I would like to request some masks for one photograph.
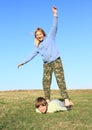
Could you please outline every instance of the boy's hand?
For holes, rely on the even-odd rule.
[[[52,7],[53,15],[56,16],[57,16],[57,8],[56,7]]]

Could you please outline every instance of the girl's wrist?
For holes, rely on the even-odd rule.
[[[52,14],[55,16],[57,16],[57,13]]]

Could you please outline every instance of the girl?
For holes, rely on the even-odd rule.
[[[52,78],[52,73],[54,72],[58,86],[59,86],[61,96],[62,96],[65,101],[65,106],[70,106],[74,104],[70,101],[69,102],[69,97],[66,89],[66,85],[64,77],[64,73],[62,63],[58,49],[56,48],[56,44],[55,40],[57,29],[58,18],[57,13],[57,9],[56,7],[52,7],[53,17],[53,24],[49,33],[47,37],[46,34],[44,30],[40,28],[37,28],[34,34],[35,35],[35,39],[36,51],[35,49],[29,59],[26,60],[18,65],[18,68],[23,65],[30,61],[38,54],[40,54],[42,56],[43,62],[43,88],[45,96],[45,98],[47,101],[48,103],[50,100],[50,89]]]

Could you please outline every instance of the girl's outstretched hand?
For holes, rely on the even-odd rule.
[[[17,68],[21,67],[23,64],[18,64]]]

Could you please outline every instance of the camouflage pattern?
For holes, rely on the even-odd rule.
[[[61,59],[58,59],[52,62],[47,64],[43,64],[44,73],[43,74],[43,87],[45,95],[46,100],[47,99],[50,99],[50,88],[52,80],[52,73],[54,72],[56,79],[60,92],[61,95],[63,99],[69,98],[67,93],[65,80],[64,77],[64,73],[62,64]]]

